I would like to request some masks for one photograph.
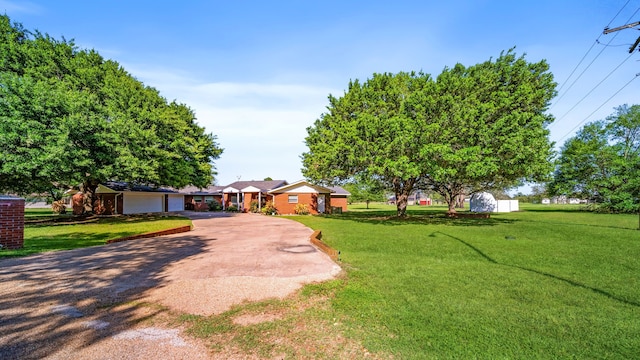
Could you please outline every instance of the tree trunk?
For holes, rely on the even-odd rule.
[[[464,209],[464,201],[465,197],[463,193],[455,196],[455,207],[457,208]]]
[[[448,209],[447,214],[453,214],[457,213],[456,208],[458,204],[462,192],[454,187],[449,188],[444,186],[436,190],[436,191],[443,196],[444,200],[448,204]]]
[[[406,217],[406,210],[408,202],[408,196],[412,191],[417,179],[413,179],[403,180],[397,178],[393,180],[393,185],[395,196],[396,196],[397,214],[398,217]]]
[[[402,193],[396,194],[397,215],[399,217],[405,217],[406,215],[406,210],[408,202],[408,194]]]
[[[96,199],[96,196],[95,192],[98,186],[98,182],[94,180],[87,180],[82,184],[84,194],[86,195],[85,202],[85,213],[94,214],[94,203]]]
[[[449,198],[451,199],[444,199],[446,200],[448,205],[448,209],[447,213],[449,214],[453,214],[457,213],[455,205],[456,205],[456,202],[454,197]]]
[[[370,200],[366,200],[366,209],[369,209],[369,206]]]

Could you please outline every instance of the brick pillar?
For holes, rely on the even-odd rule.
[[[0,195],[0,246],[4,249],[18,249],[23,247],[24,243],[24,218],[25,200],[21,198],[10,196]]]

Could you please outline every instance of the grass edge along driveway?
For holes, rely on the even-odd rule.
[[[193,224],[188,218],[176,216],[120,216],[116,217],[103,217],[94,222],[74,224],[25,224],[24,235],[24,248],[15,250],[0,250],[0,259],[11,257],[24,256],[49,251],[68,250],[72,249],[105,244],[108,240],[151,232],[164,230]],[[25,218],[34,217],[28,211]],[[42,215],[36,212],[37,215]]]
[[[636,358],[640,349],[640,267],[637,260],[640,256],[640,233],[637,229],[637,215],[617,215],[588,213],[569,208],[534,206],[517,213],[491,215],[491,219],[447,219],[441,209],[432,210],[414,207],[406,220],[393,219],[393,209],[382,208],[323,217],[290,217],[314,229],[323,230],[323,240],[342,252],[343,267],[347,272],[346,280],[332,301],[332,310],[349,325],[348,332],[374,353],[394,355],[403,358]]]

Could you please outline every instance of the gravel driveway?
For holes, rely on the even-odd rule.
[[[208,350],[181,334],[179,329],[142,327],[140,321],[154,316],[162,307],[133,305],[140,302],[152,302],[185,313],[205,315],[221,313],[246,300],[256,301],[289,295],[305,283],[330,279],[340,272],[340,268],[324,254],[318,251],[309,243],[310,229],[294,221],[253,214],[187,213],[193,220],[194,228],[191,232],[149,239],[136,240],[89,248],[40,254],[35,256],[0,261],[0,359],[208,359]]]

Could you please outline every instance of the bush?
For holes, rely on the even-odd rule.
[[[231,205],[226,208],[226,211],[231,212],[237,212],[238,210],[238,209],[235,205]]]
[[[266,215],[275,215],[277,214],[277,210],[276,208],[271,201],[268,201],[265,205],[261,210],[262,213]]]
[[[251,213],[255,213],[259,212],[259,204],[257,200],[254,200],[250,202],[250,206],[249,210]]]
[[[66,206],[61,199],[57,201],[54,201],[52,204],[52,211],[57,214],[65,214],[66,212]]]
[[[307,204],[299,203],[295,205],[294,212],[294,213],[300,215],[309,215],[310,213],[309,209]]]
[[[222,208],[221,204],[214,200],[215,201],[208,202],[208,205],[209,211],[218,211],[222,210]]]

